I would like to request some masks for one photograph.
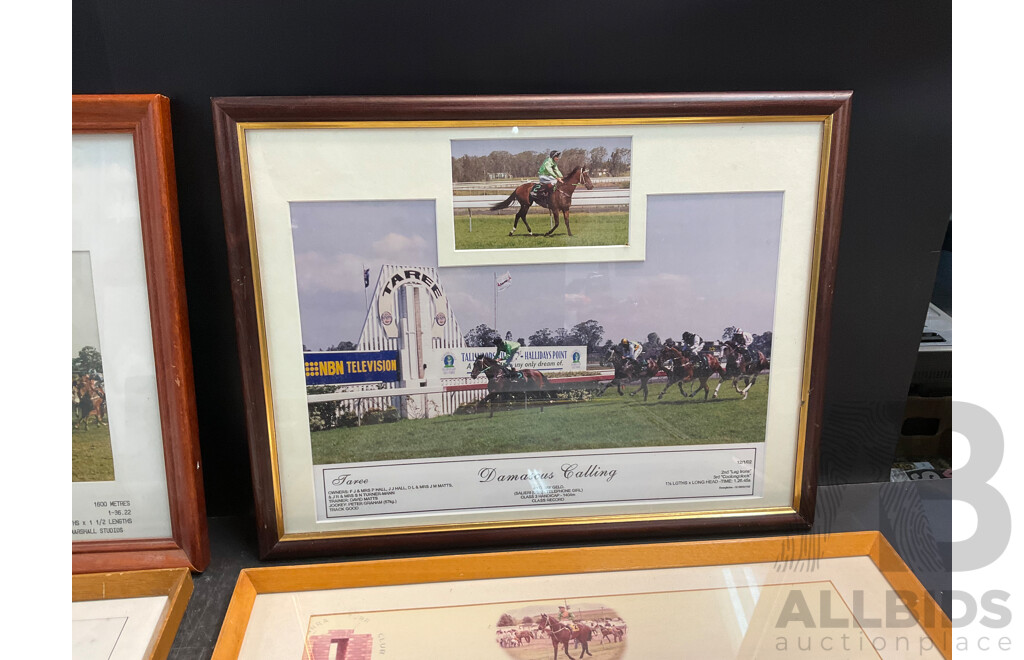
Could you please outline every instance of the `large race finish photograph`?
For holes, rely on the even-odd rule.
[[[845,150],[845,93],[748,99],[676,96],[548,97],[392,99],[215,99],[227,231],[240,277],[234,305],[244,352],[242,376],[253,402],[249,426],[257,498],[267,524],[260,540],[266,557],[315,548],[372,549],[385,542],[417,547],[483,543],[492,534],[520,542],[550,538],[582,523],[594,534],[736,526],[805,527],[813,512],[815,450],[821,401],[813,384],[825,376],[821,342],[827,329],[834,262],[824,261],[837,240],[836,188]],[[408,175],[384,178],[359,165],[384,154]],[[557,118],[539,119],[529,111],[542,107]],[[428,103],[430,118],[416,117],[419,103]]]
[[[437,268],[432,204],[421,202],[313,202],[292,204],[292,226],[313,456],[315,465],[396,459],[643,447],[759,443],[764,442],[782,201],[780,193],[652,196],[649,201],[647,259],[638,263]],[[673,238],[704,233],[745,239],[750,258],[724,270],[716,254],[700,250],[680,255]],[[353,231],[368,217],[374,218],[374,235]]]

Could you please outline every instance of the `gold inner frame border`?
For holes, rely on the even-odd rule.
[[[590,118],[500,120],[415,120],[297,121],[237,122],[236,127],[255,304],[273,486],[276,529],[279,540],[286,541],[494,529],[509,529],[547,526],[678,520],[748,516],[772,516],[789,515],[799,511],[801,502],[810,382],[825,209],[834,125],[834,115],[784,115],[742,116],[725,115],[692,117]],[[819,123],[822,127],[814,235],[812,243],[810,286],[807,293],[808,309],[804,340],[805,348],[801,387],[792,506],[642,514],[600,515],[578,517],[540,518],[340,530],[285,533],[284,519],[265,318],[245,131],[253,130],[472,128],[518,126],[604,126],[696,124],[721,124],[725,123]]]

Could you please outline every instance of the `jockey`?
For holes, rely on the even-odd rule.
[[[753,364],[758,364],[759,360],[756,351],[752,348],[753,338],[751,334],[738,327],[733,335],[733,342],[742,353],[747,361]]]
[[[685,347],[683,353],[695,360],[699,361],[700,365],[705,368],[707,367],[707,361],[704,353],[705,341],[700,335],[686,331],[682,335],[683,343]]]
[[[535,196],[538,198],[549,196],[556,183],[561,181],[563,176],[557,164],[562,152],[553,149],[541,165],[538,172],[539,184],[534,188]]]
[[[675,342],[673,338],[669,337],[664,341],[664,346],[667,348],[673,349],[682,353],[682,349],[686,347],[681,346]]]
[[[632,361],[639,372],[640,366],[639,360],[644,348],[640,343],[623,338],[620,343],[623,356],[625,358]]]
[[[567,606],[558,606],[559,612],[558,621],[566,625],[575,631],[578,627],[573,614]]]
[[[503,353],[507,356],[502,366],[512,378],[517,378],[522,375],[511,366],[511,363],[515,355],[522,346],[518,343],[510,340],[508,341],[504,340],[499,337],[495,337],[494,343],[497,349],[495,359],[500,361]]]

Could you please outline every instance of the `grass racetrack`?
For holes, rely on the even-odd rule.
[[[514,220],[514,209],[498,214],[473,214],[471,232],[469,214],[455,215],[455,246],[457,250],[476,249],[491,249],[620,245],[628,245],[629,212],[591,212],[570,210],[569,218],[573,236],[568,236],[563,222],[551,237],[541,236],[551,228],[550,214],[546,209],[534,206],[526,217],[535,234],[528,237],[525,226],[521,221],[514,236],[509,236]]]
[[[746,402],[735,392],[730,381],[722,385],[718,399],[683,398],[675,385],[660,402],[657,398],[665,383],[649,382],[650,395],[646,404],[640,395],[629,397],[636,385],[627,386],[627,395],[620,397],[613,387],[592,401],[547,403],[536,401],[493,405],[493,418],[485,407],[479,412],[358,427],[330,429],[311,433],[313,460],[315,465],[400,459],[593,449],[759,442],[764,440],[769,375],[763,374],[750,390]],[[713,390],[718,381],[714,379],[709,382]],[[690,384],[683,387],[689,393]]]
[[[72,482],[114,481],[114,468],[109,430],[107,425],[96,427],[94,422],[90,422],[89,428],[85,430],[80,428],[72,430]]]

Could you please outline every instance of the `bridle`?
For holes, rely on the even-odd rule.
[[[580,180],[576,182],[570,183],[574,188],[582,185],[586,186],[584,179],[585,177],[589,178],[589,176],[587,175],[585,167],[581,166],[579,171],[580,175]],[[560,189],[556,186],[555,190],[560,194],[566,197],[571,197],[571,193],[569,193],[564,190]]]
[[[479,367],[479,370],[477,371],[478,367],[474,364],[474,371],[476,371],[476,376],[482,373],[485,374],[491,369],[496,366],[498,366],[498,361],[491,361],[487,366],[483,367]],[[482,364],[482,360],[477,359],[479,363]],[[483,358],[487,356],[480,356]]]

